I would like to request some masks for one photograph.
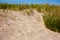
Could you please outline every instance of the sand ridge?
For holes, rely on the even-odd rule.
[[[38,12],[39,11],[33,10],[33,12],[34,14],[29,16],[26,14],[25,13],[24,15],[22,14],[26,12],[21,13],[23,12],[17,11],[9,11],[11,10],[8,11],[6,17],[4,14],[1,18],[0,16],[0,40],[60,40],[60,33],[58,33],[51,31],[45,27],[45,26],[42,13]],[[4,13],[5,12],[1,12],[0,10],[0,13]]]

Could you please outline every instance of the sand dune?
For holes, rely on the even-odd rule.
[[[42,13],[40,13],[35,10],[33,10],[33,15],[28,16],[25,11],[19,12],[21,11],[15,11],[7,10],[9,11],[5,12],[0,11],[1,15],[0,16],[0,40],[60,40],[60,33],[58,33],[51,31],[45,27],[44,20],[43,22],[43,17]]]

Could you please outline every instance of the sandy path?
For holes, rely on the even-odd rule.
[[[0,17],[0,40],[60,40],[60,33],[55,33],[45,28],[44,22],[43,19],[42,14],[37,12],[38,11],[34,11],[34,15],[30,16],[25,15],[21,14],[21,12],[10,11],[10,13],[9,11],[6,18],[2,17]]]

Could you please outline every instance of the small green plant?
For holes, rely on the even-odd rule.
[[[33,10],[26,10],[26,14],[30,16],[33,15]]]

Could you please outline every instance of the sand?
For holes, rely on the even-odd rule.
[[[41,13],[35,10],[33,10],[33,15],[27,15],[25,11],[19,12],[21,11],[17,11],[7,10],[9,11],[5,12],[0,11],[1,14],[4,14],[0,16],[0,40],[60,40],[60,33],[54,32],[46,28],[45,23],[44,25],[43,15],[42,14],[44,13]]]

